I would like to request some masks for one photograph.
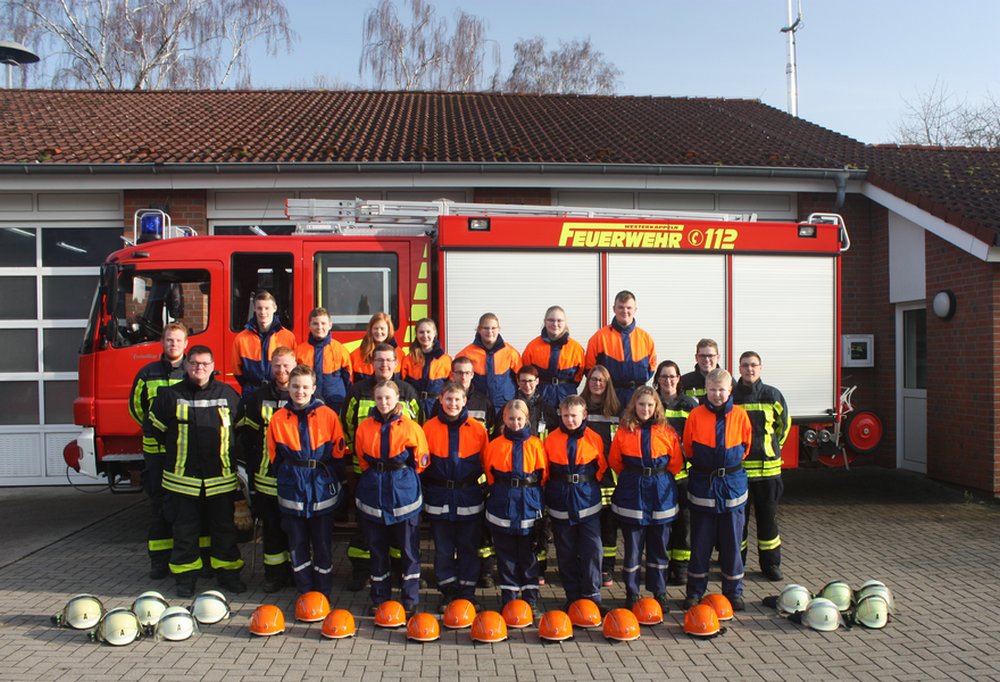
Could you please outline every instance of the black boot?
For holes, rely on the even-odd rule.
[[[216,570],[218,586],[235,594],[240,594],[246,591],[247,586],[240,580],[240,570]]]
[[[195,572],[177,575],[176,580],[176,593],[179,598],[190,598],[194,596],[196,589],[197,577]]]

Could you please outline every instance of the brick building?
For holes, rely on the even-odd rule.
[[[101,259],[116,247],[136,208],[158,206],[201,233],[241,233],[251,225],[287,230],[281,202],[290,197],[453,200],[758,213],[763,218],[798,220],[815,211],[839,211],[846,219],[853,245],[843,258],[843,333],[874,336],[874,366],[845,368],[845,383],[858,384],[857,401],[880,412],[887,433],[872,461],[884,466],[914,469],[956,485],[1000,495],[999,348],[1000,267],[1000,151],[870,146],[751,100],[382,92],[155,92],[9,91],[0,104],[0,279],[5,294],[0,305],[0,374],[6,389],[0,396],[0,485],[64,483],[61,447],[74,436],[71,407],[76,388],[75,359]],[[939,292],[951,292],[955,313],[947,320],[934,314],[931,302]],[[794,331],[795,309],[783,310],[779,296],[771,304]],[[665,349],[665,355],[687,361],[691,349]]]

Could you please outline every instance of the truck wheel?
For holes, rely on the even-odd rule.
[[[860,409],[848,415],[844,427],[846,445],[854,452],[860,454],[869,454],[875,451],[880,444],[884,434],[884,426],[881,418],[876,412],[870,409]]]

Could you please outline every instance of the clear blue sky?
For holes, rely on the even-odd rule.
[[[487,20],[489,36],[500,44],[502,73],[508,72],[513,62],[512,47],[518,39],[541,34],[549,46],[587,36],[623,73],[619,94],[751,98],[787,110],[787,42],[779,29],[787,23],[787,0],[492,0],[431,0],[440,15],[450,17],[460,8]],[[803,0],[804,27],[797,33],[799,116],[865,142],[890,142],[905,105],[939,82],[957,98],[977,102],[990,91],[1000,97],[1000,38],[1000,2],[987,0]],[[290,55],[269,58],[261,47],[252,53],[253,86],[275,88],[308,86],[320,74],[330,83],[365,84],[358,75],[363,19],[376,0],[285,0],[298,38]]]

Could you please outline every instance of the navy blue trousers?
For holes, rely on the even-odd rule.
[[[482,513],[457,521],[431,520],[430,527],[435,548],[434,559],[434,569],[437,582],[441,592],[455,598],[473,599],[480,573],[481,561],[479,554],[482,524]]]
[[[537,603],[539,567],[535,550],[535,540],[534,533],[523,535],[506,534],[493,527],[492,534],[497,556],[497,564],[500,582],[501,603],[505,604],[517,598],[522,598],[533,606]]]
[[[720,568],[722,575],[722,593],[728,597],[742,597],[744,568],[740,552],[746,507],[731,512],[717,513],[699,510],[697,506],[691,505],[691,555],[688,571],[688,581],[686,591],[688,597],[700,597],[705,594],[707,588],[709,564],[713,548],[718,547]]]
[[[332,590],[332,544],[333,514],[329,513],[308,518],[282,513],[282,527],[287,535],[295,587],[300,594],[311,591],[318,591],[329,596]]]
[[[576,524],[570,524],[552,519],[551,525],[557,557],[560,578],[567,600],[572,602],[583,597],[601,603],[601,577],[602,555],[601,524],[600,515],[595,514]]]
[[[640,591],[639,572],[644,551],[646,559],[645,584],[647,589],[654,595],[665,593],[668,562],[668,547],[671,530],[671,523],[644,526],[624,522],[619,517],[619,524],[622,531],[624,543],[623,580],[628,593],[637,595]]]
[[[370,593],[372,603],[379,604],[390,599],[391,595],[390,564],[390,545],[400,549],[402,577],[402,603],[408,610],[419,602],[420,563],[419,556],[419,515],[414,515],[408,519],[391,525],[387,525],[362,517],[358,520],[371,554],[370,565],[371,584]]]

